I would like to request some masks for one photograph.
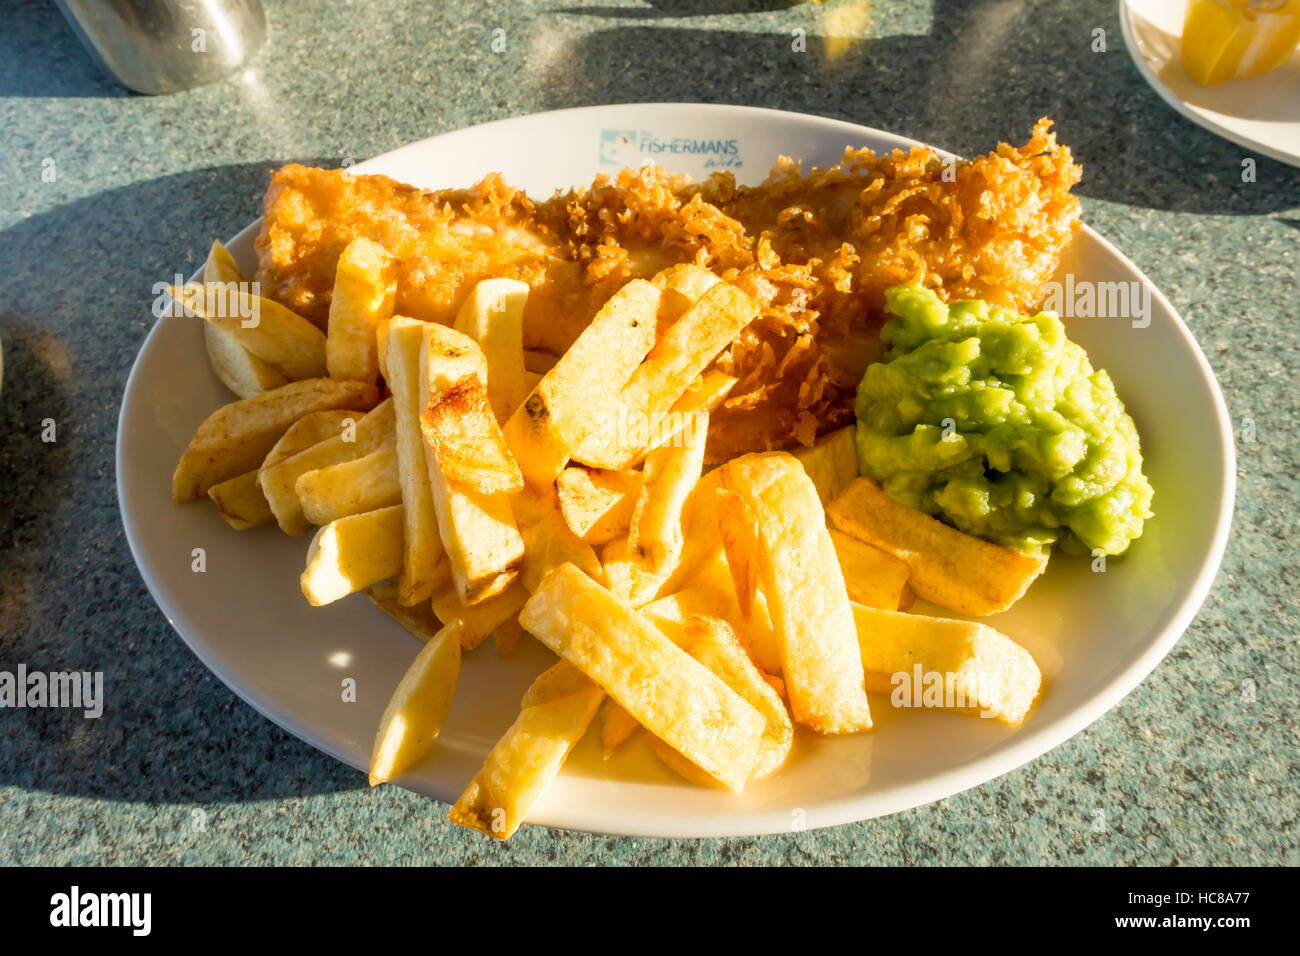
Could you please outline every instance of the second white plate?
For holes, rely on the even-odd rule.
[[[1226,139],[1281,162],[1300,166],[1300,48],[1293,52],[1282,64],[1262,76],[1206,87],[1195,83],[1180,66],[1180,49],[1186,5],[1185,0],[1120,0],[1120,18],[1125,45],[1143,77],[1168,104],[1192,121]]]

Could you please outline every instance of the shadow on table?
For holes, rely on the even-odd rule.
[[[613,102],[672,101],[734,103],[784,109],[839,118],[916,138],[967,156],[990,151],[999,140],[1023,143],[1039,116],[1053,117],[1061,142],[1069,145],[1085,169],[1080,195],[1133,206],[1192,213],[1262,214],[1293,206],[1300,189],[1300,170],[1257,156],[1256,183],[1242,183],[1242,160],[1252,154],[1179,116],[1145,83],[1125,50],[1115,10],[1007,0],[934,0],[931,34],[862,40],[835,36],[833,12],[844,4],[806,5],[806,52],[795,52],[790,16],[774,33],[621,24],[586,35],[552,61],[540,84],[546,108]],[[645,18],[711,13],[712,5],[699,0],[658,0],[650,12],[574,7],[560,13],[620,20],[633,11]],[[1107,52],[1092,53],[1093,29],[1105,29]]]
[[[6,505],[0,509],[0,671],[102,671],[106,705],[99,719],[85,719],[78,710],[0,708],[0,785],[70,795],[166,803],[254,800],[365,787],[365,778],[281,730],[245,704],[206,670],[179,639],[146,591],[121,530],[113,474],[118,405],[132,361],[152,321],[148,309],[153,283],[196,268],[212,236],[228,237],[256,216],[271,163],[206,168],[78,198],[0,231],[0,330],[6,366],[0,400],[0,482]],[[42,441],[44,424],[54,422],[53,442]]]
[[[29,0],[5,5],[4,27],[0,32],[0,97],[57,97],[115,98],[133,95],[105,73],[84,48],[52,0]],[[35,36],[40,42],[32,43]]]

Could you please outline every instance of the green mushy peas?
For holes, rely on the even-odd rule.
[[[962,301],[947,307],[931,290],[902,285],[887,291],[887,310],[892,316],[881,332],[887,351],[882,361],[869,366],[856,394],[857,446],[861,473],[875,478],[895,500],[943,518],[962,531],[1022,552],[1041,554],[1058,541],[1066,551],[1120,554],[1142,533],[1144,520],[1151,517],[1152,488],[1143,473],[1138,434],[1106,371],[1093,370],[1083,349],[1067,339],[1062,322],[1051,312],[1027,316],[980,301]]]

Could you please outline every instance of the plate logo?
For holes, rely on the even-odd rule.
[[[662,163],[663,159],[678,156],[699,156],[703,158],[703,166],[706,170],[742,168],[743,164],[738,138],[701,139],[683,136],[662,137],[650,131],[625,129],[601,129],[600,134],[600,164],[621,167],[638,165],[648,162]]]
[[[617,129],[602,129],[600,135],[600,162],[604,165],[615,165],[620,166],[635,165],[640,162],[637,145],[640,134],[635,130]]]

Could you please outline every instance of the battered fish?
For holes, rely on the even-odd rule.
[[[924,148],[878,156],[869,150],[848,150],[839,164],[804,174],[799,164],[783,157],[763,185],[741,188],[727,172],[696,185],[656,167],[629,169],[537,203],[493,174],[468,189],[425,192],[385,178],[287,165],[273,174],[257,245],[263,291],[324,327],[338,256],[352,237],[364,236],[382,244],[402,262],[397,293],[397,312],[430,321],[451,322],[467,291],[480,279],[503,276],[526,281],[532,289],[524,316],[526,347],[561,353],[575,339],[607,297],[632,277],[649,277],[667,265],[687,261],[706,266],[751,294],[761,304],[761,314],[715,362],[740,380],[711,427],[709,459],[720,462],[745,452],[805,444],[851,419],[853,391],[867,364],[879,356],[884,289],[910,281],[934,288],[945,300],[976,297],[1026,310],[1037,304],[1079,219],[1079,203],[1070,191],[1082,172],[1043,119],[1022,148],[1001,144],[992,154],[950,165]]]

